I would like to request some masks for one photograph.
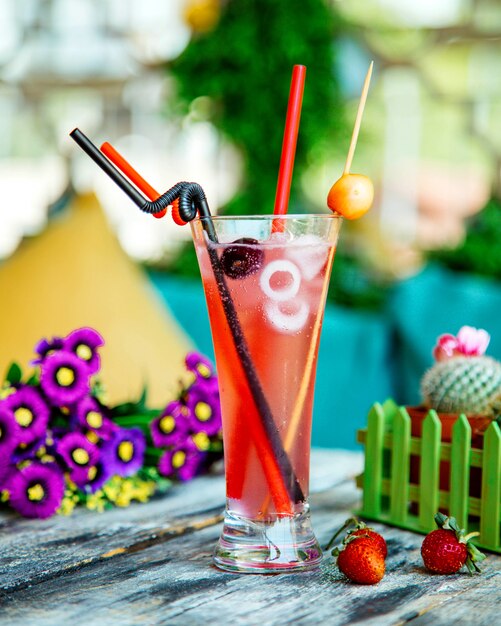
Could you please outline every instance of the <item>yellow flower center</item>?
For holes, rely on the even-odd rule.
[[[210,444],[210,442],[209,438],[205,432],[200,432],[193,435],[192,439],[195,444],[199,450],[204,451],[205,451],[209,448]]]
[[[102,416],[99,412],[95,411],[89,411],[86,416],[86,420],[89,425],[93,428],[99,428],[101,427],[103,423]]]
[[[33,413],[28,408],[24,407],[19,407],[14,414],[16,420],[20,426],[24,427],[28,427],[32,422],[34,418]]]
[[[75,380],[75,375],[73,370],[67,367],[62,367],[57,370],[56,377],[57,382],[62,386],[65,387],[71,386]]]
[[[77,356],[83,360],[88,361],[92,358],[92,351],[88,345],[84,344],[81,344],[77,346],[76,351]]]
[[[196,377],[194,373],[192,372],[186,372],[183,381],[185,387],[189,387],[196,381]]]
[[[98,443],[99,441],[99,436],[93,431],[88,431],[86,434],[86,438],[92,443]]]
[[[45,497],[45,492],[42,485],[38,483],[28,488],[27,493],[29,501],[37,502],[41,501]]]
[[[134,453],[134,447],[131,441],[124,441],[119,444],[118,449],[118,455],[121,460],[125,462],[129,462],[132,458]]]
[[[75,448],[72,452],[71,456],[72,456],[73,460],[79,465],[85,465],[89,462],[90,458],[88,453],[85,449],[81,448]]]
[[[176,469],[177,469],[183,466],[185,462],[186,456],[185,452],[179,450],[179,451],[175,452],[172,458],[172,466]]]
[[[162,417],[159,423],[159,427],[162,432],[166,434],[170,433],[174,430],[175,426],[175,419],[171,416],[165,416],[163,417]]]
[[[94,466],[93,466],[89,468],[88,473],[88,479],[90,480],[94,480],[97,475],[97,468]]]
[[[204,364],[201,363],[197,365],[197,370],[202,377],[206,378],[210,378],[211,374],[211,369],[210,371],[209,367]]]
[[[3,432],[1,426],[0,429],[0,441],[2,437],[3,436]]]
[[[212,411],[210,405],[204,402],[198,402],[195,408],[195,414],[198,420],[204,422],[210,419],[212,415]]]

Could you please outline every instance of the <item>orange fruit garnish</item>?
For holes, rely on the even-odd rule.
[[[374,197],[374,188],[371,179],[364,175],[358,174],[345,174],[334,183],[329,192],[327,199],[327,205],[331,210],[340,214],[344,217],[351,220],[357,219],[363,215],[371,208]]]

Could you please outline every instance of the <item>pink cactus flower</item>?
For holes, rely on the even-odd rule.
[[[457,336],[460,352],[465,355],[470,356],[479,356],[484,355],[490,341],[490,335],[484,329],[478,329],[468,326],[463,326],[458,332]]]
[[[458,356],[479,356],[484,355],[490,340],[490,335],[484,329],[478,329],[468,326],[463,326],[455,337],[450,334],[444,334],[439,337],[433,351],[433,355],[436,361],[443,361]]]
[[[433,350],[433,355],[436,361],[443,361],[453,357],[458,353],[458,342],[456,337],[450,334],[444,334],[440,335],[435,346]]]

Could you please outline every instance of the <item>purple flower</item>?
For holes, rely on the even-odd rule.
[[[0,486],[3,482],[3,480],[7,474],[11,460],[12,453],[18,444],[21,436],[20,428],[10,412],[0,406]]]
[[[210,360],[209,360],[201,354],[196,352],[188,353],[185,359],[185,364],[188,370],[194,373],[197,379],[207,379],[211,378],[214,374],[214,368]]]
[[[32,364],[38,364],[42,362],[46,357],[63,348],[63,339],[59,337],[55,337],[50,340],[43,339],[38,342],[35,347],[35,351],[40,357],[32,361]]]
[[[76,432],[70,432],[62,437],[56,444],[56,452],[63,460],[70,471],[70,476],[79,487],[85,484],[89,479],[90,474],[92,474],[91,469],[98,462],[100,455],[100,451],[95,444],[91,443],[84,434]]]
[[[125,429],[121,428],[114,433],[112,438],[105,444],[102,450],[102,456],[103,462],[108,466],[111,475],[129,476],[137,472],[143,465],[146,442],[143,432],[138,428]]]
[[[200,451],[190,438],[172,450],[168,450],[159,458],[158,469],[160,474],[167,477],[175,475],[180,481],[187,481],[193,478],[197,473],[206,454]]]
[[[93,396],[85,396],[72,410],[73,419],[72,422],[73,426],[77,426],[84,431],[89,430],[99,435],[99,439],[107,440],[110,438],[117,427],[110,419],[106,417],[104,408]]]
[[[20,443],[13,453],[11,459],[13,463],[19,463],[26,460],[35,458],[37,453],[44,444],[46,444],[46,433],[45,433],[37,439],[28,444]]]
[[[73,353],[61,350],[47,357],[41,364],[41,375],[40,386],[47,397],[52,404],[60,407],[74,404],[84,397],[89,391],[89,370],[85,363]]]
[[[192,385],[188,391],[189,395],[193,392],[199,395],[203,395],[210,399],[211,401],[216,402],[219,407],[220,405],[220,397],[218,379],[215,377],[208,379],[199,379]]]
[[[187,405],[190,410],[188,418],[190,423],[191,429],[196,432],[204,431],[208,436],[215,435],[222,428],[221,417],[221,413],[219,399],[212,393],[207,394],[202,385],[197,384],[190,388],[187,399]]]
[[[112,475],[109,467],[101,458],[95,465],[89,468],[88,477],[87,481],[84,487],[85,491],[90,493],[94,493],[102,487],[108,480]]]
[[[87,327],[83,327],[73,331],[64,340],[64,349],[74,354],[83,361],[88,367],[90,373],[96,373],[100,367],[100,358],[97,349],[104,344],[104,339],[98,332],[91,328]]]
[[[25,517],[36,518],[47,518],[54,514],[61,504],[64,494],[65,484],[63,474],[55,463],[44,464],[37,461],[21,469],[15,471],[9,476],[6,487],[10,495],[9,500],[12,507]]]
[[[50,412],[48,407],[39,393],[36,388],[26,385],[21,385],[16,391],[0,402],[0,406],[5,411],[9,413],[19,426],[20,437],[18,443],[27,445],[39,438],[45,433],[48,423]]]
[[[159,448],[173,445],[185,439],[189,429],[188,419],[189,409],[179,401],[175,401],[168,404],[159,418],[155,419],[150,426],[151,434],[154,446]]]
[[[0,491],[3,491],[6,487],[6,480],[9,476],[9,471],[11,467],[9,463],[9,457],[0,457]]]
[[[0,458],[8,458],[19,443],[21,439],[21,428],[11,411],[10,411],[0,404]]]

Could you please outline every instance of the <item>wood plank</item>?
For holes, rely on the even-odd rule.
[[[5,590],[24,584],[32,584],[102,559],[108,552],[128,550],[135,546],[147,546],[150,542],[161,541],[173,535],[183,534],[183,527],[188,533],[193,532],[193,528],[217,523],[224,508],[225,494],[223,476],[206,476],[182,485],[176,485],[165,497],[154,500],[147,504],[135,504],[125,509],[116,508],[101,514],[85,510],[79,510],[69,517],[55,516],[47,520],[26,520],[14,514],[2,514],[0,521],[0,585]],[[312,455],[311,489],[326,490],[348,478],[352,479],[362,468],[362,455],[357,452],[324,450],[315,450]]]
[[[409,497],[409,470],[410,464],[409,441],[411,429],[411,420],[404,408],[396,412],[393,421],[393,429],[394,445],[391,456],[391,481],[390,514],[392,519],[397,523],[404,523],[407,517]]]
[[[170,624],[187,626],[214,622],[252,625],[315,624],[342,625],[360,623],[381,626],[406,623],[446,625],[458,604],[458,624],[471,624],[473,614],[477,625],[496,623],[501,597],[498,578],[501,558],[490,555],[483,565],[483,575],[432,576],[424,572],[419,552],[423,536],[374,523],[386,538],[389,549],[386,576],[380,584],[366,587],[350,584],[336,569],[331,556],[327,557],[319,570],[301,574],[259,575],[239,575],[219,571],[211,565],[211,553],[220,531],[220,524],[214,522],[214,511],[220,506],[224,492],[222,478],[201,478],[178,488],[162,500],[100,515],[82,512],[71,518],[58,518],[46,521],[56,525],[42,530],[43,523],[12,518],[5,520],[0,544],[2,557],[37,564],[28,576],[9,579],[9,572],[21,566],[2,561],[1,626],[97,626]],[[360,503],[360,492],[355,489],[353,477],[360,469],[361,456],[319,451],[314,457],[312,483],[323,488],[311,496],[313,523],[322,545]],[[468,597],[479,603],[482,596],[482,612],[468,613]],[[51,559],[71,563],[69,568],[55,567]],[[93,543],[93,528],[103,535]],[[65,534],[58,545],[57,532]],[[49,564],[43,572],[44,558]]]
[[[368,428],[366,436],[365,453],[365,463],[363,475],[363,510],[369,514],[376,517],[381,513],[381,483],[383,475],[383,443],[385,420],[385,416],[382,406],[376,402],[371,408],[368,415]]]
[[[285,574],[270,576],[232,574],[219,571],[211,565],[211,551],[220,531],[217,525],[131,553],[115,556],[112,560],[96,562],[67,573],[64,577],[45,581],[41,584],[14,589],[2,598],[2,625],[13,626],[35,623],[39,626],[65,624],[93,626],[105,623],[109,626],[136,624],[194,624],[221,623],[281,625],[285,623],[346,625],[358,623],[384,625],[412,622],[420,615],[443,614],[445,603],[450,603],[449,616],[458,598],[466,598],[470,591],[478,596],[483,583],[498,573],[500,558],[489,557],[482,576],[471,576],[465,573],[454,576],[432,576],[424,572],[419,555],[421,536],[376,525],[386,536],[389,547],[387,574],[379,585],[366,587],[347,583],[328,557],[319,570],[303,574]],[[335,488],[312,496],[312,507],[316,531],[323,544],[327,541],[333,529],[342,523],[348,510],[356,505],[358,497],[350,480]],[[492,595],[485,597],[482,616],[494,623],[498,613],[499,589],[488,588]]]
[[[471,446],[471,428],[465,415],[461,414],[458,420],[454,423],[453,428],[451,455],[449,510],[449,515],[454,516],[461,528],[467,528],[468,524],[468,504],[470,480],[470,463],[469,465]]]
[[[482,488],[480,530],[481,535],[480,540],[493,546],[500,545],[501,497],[501,431],[496,422],[492,422],[484,436],[484,461],[482,473]]]
[[[443,461],[451,461],[452,455],[452,444],[442,442],[440,446],[440,459]],[[474,467],[482,468],[482,450],[472,448],[471,451],[470,465]],[[410,442],[410,454],[419,456],[421,453],[421,438],[415,437],[411,437]],[[383,449],[392,449],[393,445],[393,435],[390,433],[386,433],[383,438]],[[367,438],[367,431],[363,429],[357,431],[357,442],[365,445]]]
[[[423,530],[430,531],[435,528],[434,516],[439,508],[439,480],[440,458],[441,423],[435,411],[430,410],[423,422],[422,428],[420,473],[419,482],[419,524]]]

